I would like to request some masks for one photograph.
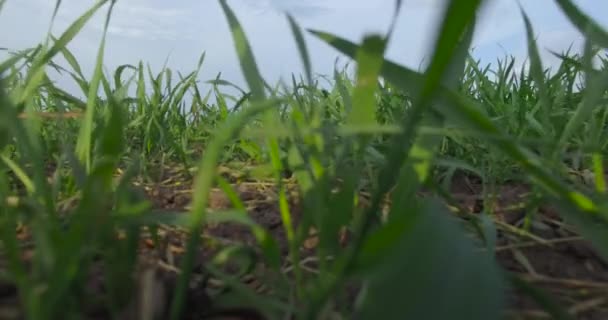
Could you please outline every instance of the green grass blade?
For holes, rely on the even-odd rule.
[[[4,155],[0,155],[0,159],[5,163],[7,167],[13,171],[17,177],[23,184],[25,188],[29,194],[34,194],[35,190],[35,185],[34,183],[20,166],[11,159]]]
[[[357,77],[352,99],[353,103],[353,108],[347,117],[347,123],[353,125],[366,125],[375,123],[376,113],[376,99],[375,94],[377,87],[377,81],[382,65],[386,44],[384,39],[378,36],[370,36],[365,38],[357,53]]]
[[[592,157],[593,165],[593,171],[595,178],[594,180],[597,193],[606,194],[607,192],[606,182],[606,178],[604,174],[605,171],[603,163],[603,156],[598,153],[594,153]]]
[[[295,20],[291,15],[287,14],[288,21],[293,35],[296,42],[299,54],[303,64],[306,78],[307,79],[308,85],[312,85],[312,69],[310,59],[310,57],[304,37],[300,27]]]
[[[347,86],[346,81],[343,80],[342,73],[338,72],[337,68],[334,68],[334,80],[339,93],[342,99],[344,105],[344,109],[347,115],[351,113],[353,108],[353,104],[350,92]]]
[[[68,47],[64,47],[59,51],[61,52],[63,56],[71,67],[81,79],[85,78],[82,72],[80,65],[74,56],[67,48]],[[54,37],[53,40],[57,41]]]
[[[259,114],[279,105],[280,100],[269,100],[254,104],[238,113],[234,114],[227,118],[225,123],[221,126],[207,146],[205,154],[198,167],[198,172],[195,178],[193,194],[197,196],[193,197],[188,224],[189,228],[192,232],[191,239],[188,245],[185,258],[182,267],[183,272],[179,279],[174,298],[172,302],[170,319],[179,319],[182,309],[185,297],[186,290],[189,279],[189,269],[190,271],[195,248],[199,237],[197,232],[204,221],[207,209],[208,200],[208,196],[215,178],[216,167],[225,144],[235,137],[242,128],[250,119]]]
[[[394,221],[369,239],[361,255],[376,261],[365,261],[369,264],[374,264],[373,272],[366,272],[369,285],[361,307],[357,312],[357,318],[364,319],[380,318],[387,319],[500,319],[505,299],[503,291],[505,287],[501,272],[491,255],[477,250],[473,242],[465,235],[460,223],[435,201],[427,200],[419,207],[410,205],[401,209],[409,212],[400,216],[409,218],[402,221]],[[387,248],[380,257],[375,254],[378,248]],[[450,265],[450,271],[446,273],[442,266]],[[397,225],[409,231],[395,229]]]
[[[597,208],[590,199],[579,192],[573,192],[565,184],[539,164],[540,159],[524,149],[511,139],[499,139],[495,146],[518,163],[551,192],[564,197],[576,205],[591,211],[596,211]],[[442,86],[438,94],[438,99],[445,102],[453,108],[445,108],[435,109],[435,112],[442,114],[444,118],[465,125],[482,133],[500,137],[504,135],[502,131],[483,113],[483,108],[469,99]],[[393,62],[386,60],[383,65],[382,74],[386,79],[395,85],[411,91],[420,90],[424,76],[417,72],[399,65]],[[339,51],[348,56],[354,57],[358,46],[347,40],[322,32],[310,31]]]
[[[565,146],[567,141],[576,130],[580,128],[584,123],[600,105],[600,101],[604,98],[604,94],[608,88],[608,68],[599,74],[595,75],[590,73],[591,66],[587,66],[586,81],[586,87],[584,92],[582,101],[576,109],[573,116],[568,121],[559,139],[559,146]]]
[[[117,89],[121,87],[122,87],[123,83],[122,82],[122,73],[127,69],[137,70],[134,66],[127,64],[126,65],[122,65],[118,67],[115,71],[114,76],[114,85]]]
[[[16,54],[14,54],[9,58],[4,61],[0,64],[0,75],[4,73],[9,69],[15,66],[18,61],[26,57],[36,49],[32,48],[31,49],[27,49],[20,52]]]
[[[249,87],[252,92],[252,101],[260,101],[266,97],[262,77],[255,62],[254,56],[243,29],[234,13],[228,5],[226,0],[218,0],[228,21],[235,46],[239,59],[242,71]]]
[[[608,48],[608,33],[596,22],[583,12],[570,0],[555,0],[555,1],[564,13],[579,31],[587,37],[605,48]]]
[[[87,101],[87,107],[80,130],[76,146],[76,150],[78,158],[84,165],[88,173],[91,168],[92,162],[91,158],[93,125],[99,86],[103,76],[103,63],[107,32],[107,31],[113,7],[115,3],[114,0],[109,7],[105,22],[103,34],[96,61],[95,68],[89,89]]]
[[[403,0],[395,0],[395,7],[393,13],[393,14],[389,28],[385,40],[386,38],[387,45],[390,41],[393,33],[397,23],[399,15],[402,5]]]
[[[483,0],[468,0],[466,1],[450,1],[446,8],[441,27],[438,33],[439,37],[436,41],[433,52],[433,56],[428,70],[422,91],[420,95],[423,103],[430,98],[436,88],[440,83],[444,75],[444,72],[452,62],[452,58],[458,47],[470,24],[475,21],[476,12]]]
[[[533,29],[530,20],[521,7],[520,9],[525,23],[528,46],[528,52],[530,59],[530,73],[536,84],[539,94],[541,108],[542,126],[545,131],[551,129],[549,117],[551,112],[551,105],[546,84],[546,80],[544,76],[540,55],[533,34]],[[546,134],[550,134],[548,131]]]
[[[26,86],[22,93],[17,104],[21,104],[34,94],[35,90],[43,79],[45,72],[45,67],[54,56],[62,50],[81,30],[84,26],[92,17],[108,0],[98,0],[96,4],[67,28],[65,32],[54,42],[53,46],[35,61],[30,70],[26,82]]]

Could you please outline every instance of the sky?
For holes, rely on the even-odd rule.
[[[206,56],[200,75],[201,80],[213,79],[220,71],[223,79],[245,86],[226,19],[217,0],[118,0],[109,25],[104,66],[110,71],[122,64],[136,64],[141,60],[158,73],[166,62],[169,67],[184,74],[194,70],[203,50]],[[303,74],[302,65],[284,13],[289,12],[302,27],[329,32],[356,42],[368,33],[386,32],[394,9],[394,0],[228,0],[229,4],[244,27],[263,77],[272,85],[281,79],[290,79],[292,73]],[[582,37],[561,12],[553,0],[489,0],[480,17],[473,44],[473,55],[485,63],[492,63],[508,54],[515,56],[521,64],[527,55],[525,31],[519,7],[519,2],[531,19],[545,66],[556,65],[557,61],[548,50],[561,52],[571,46],[574,52],[582,47]],[[436,27],[442,12],[443,0],[404,0],[392,42],[388,47],[387,58],[412,68],[419,69],[431,52]],[[8,0],[0,14],[0,46],[14,50],[31,47],[43,41],[48,30],[55,0]],[[87,76],[92,73],[101,37],[106,12],[103,8],[69,45]],[[311,35],[306,35],[314,72],[318,74],[331,75],[337,58],[343,63],[349,60],[327,45]],[[93,4],[94,0],[63,0],[52,32],[57,36],[72,22]],[[608,28],[608,0],[575,0],[575,4],[603,26]],[[69,78],[58,78],[59,85],[71,91],[78,90]],[[0,58],[4,59],[7,55],[0,52]]]

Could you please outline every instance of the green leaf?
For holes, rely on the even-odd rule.
[[[123,72],[127,69],[137,70],[134,66],[127,64],[126,64],[118,67],[115,71],[114,76],[115,88],[118,89],[123,86],[122,78],[121,77]]]
[[[463,124],[470,129],[485,135],[500,137],[493,146],[497,148],[520,165],[549,192],[559,195],[574,204],[590,212],[596,213],[598,208],[588,197],[577,191],[573,191],[561,180],[540,164],[540,159],[536,156],[505,135],[483,112],[484,108],[471,100],[441,85],[437,99],[444,102],[437,105],[442,108],[433,108],[434,112],[440,114],[446,119]],[[396,86],[405,89],[410,92],[415,92],[421,89],[424,77],[419,73],[390,61],[385,60],[381,75]],[[324,32],[310,31],[321,39],[325,41],[342,53],[350,57],[354,57],[358,46],[349,41]],[[403,130],[407,130],[408,126],[403,126]],[[447,109],[446,105],[451,107]],[[393,175],[393,172],[387,173]]]
[[[244,205],[232,187],[222,178],[220,178],[219,183],[222,188],[238,211],[227,215],[226,212],[220,212],[207,215],[207,223],[236,222],[241,223],[249,227],[252,231],[265,256],[270,267],[279,270],[281,261],[279,246],[271,234],[256,223],[248,214]],[[225,219],[223,221],[218,219]]]
[[[458,52],[458,48],[461,47],[462,38],[471,24],[474,23],[477,9],[483,1],[481,0],[465,0],[461,1],[450,1],[445,9],[442,24],[440,28],[433,52],[433,57],[426,73],[426,77],[422,91],[420,95],[423,100],[429,99],[441,81],[447,68],[452,64],[454,53]]]
[[[85,78],[83,74],[80,66],[78,62],[71,52],[66,48],[68,47],[62,47],[60,50],[63,56],[71,67],[81,79]],[[57,41],[56,38],[53,37],[54,40]]]
[[[34,194],[35,188],[35,184],[26,173],[16,162],[2,154],[0,154],[0,158],[5,164],[9,169],[11,169],[16,176],[23,184],[25,188],[29,194]]]
[[[42,80],[45,73],[45,67],[57,53],[59,53],[81,30],[84,26],[92,17],[108,0],[98,0],[95,5],[68,27],[64,33],[54,42],[53,46],[36,60],[29,71],[25,87],[17,104],[21,104],[32,95]]]
[[[596,22],[583,12],[570,0],[555,0],[555,1],[564,13],[579,31],[587,37],[605,48],[608,48],[608,33]]]
[[[393,13],[393,14],[385,40],[386,39],[387,44],[390,40],[394,31],[402,5],[403,1],[401,0],[395,0],[395,7]]]
[[[94,117],[98,93],[99,86],[103,76],[103,63],[105,46],[108,26],[115,1],[112,1],[107,13],[104,28],[102,39],[97,56],[95,68],[89,89],[87,102],[87,106],[77,141],[76,150],[78,158],[84,165],[88,173],[90,171],[92,163],[91,154]]]
[[[408,232],[395,233],[387,238],[381,232],[375,236],[383,238],[377,245],[389,244],[392,250],[384,253],[381,259],[376,260],[376,268],[365,276],[368,282],[363,302],[357,313],[357,318],[364,319],[376,318],[381,319],[501,319],[505,299],[505,285],[501,273],[492,256],[475,248],[471,240],[463,234],[461,226],[449,212],[435,201],[423,201],[419,212],[409,212],[417,216]]]
[[[604,97],[604,94],[608,88],[608,69],[606,69],[598,75],[594,75],[587,73],[586,87],[583,93],[583,99],[576,109],[573,116],[570,118],[562,132],[559,142],[560,146],[565,146],[568,140],[576,130],[582,126],[586,120],[590,118],[593,113],[593,111],[601,107],[600,102]]]
[[[606,180],[604,174],[605,171],[603,163],[603,156],[598,153],[594,153],[592,157],[593,165],[593,170],[595,178],[594,180],[597,193],[601,193],[606,194],[607,190],[606,184]]]
[[[549,117],[551,112],[551,102],[549,98],[546,82],[547,82],[544,76],[541,60],[533,33],[533,29],[530,20],[521,7],[520,6],[521,13],[524,19],[527,34],[528,52],[530,59],[530,73],[536,84],[538,91],[541,109],[541,115],[542,131],[551,130],[551,126]],[[544,132],[545,135],[552,134],[549,132]]]
[[[193,263],[194,251],[197,245],[199,237],[197,235],[201,225],[205,219],[207,212],[208,197],[215,178],[216,167],[225,144],[238,134],[245,124],[255,116],[269,109],[277,106],[282,101],[278,100],[268,100],[263,102],[254,104],[241,112],[230,115],[217,131],[207,146],[205,154],[198,167],[196,178],[195,176],[192,205],[188,219],[188,225],[190,230],[194,236],[190,236],[182,266],[182,270],[188,270],[181,274],[179,278],[174,299],[171,306],[171,319],[175,319],[179,318],[185,298],[185,294],[187,287],[191,265]]]
[[[252,98],[255,102],[265,98],[263,79],[258,69],[250,46],[243,29],[235,15],[228,5],[226,0],[219,0],[221,6],[228,21],[242,70],[248,85],[252,92]]]
[[[347,123],[353,125],[375,124],[376,102],[375,92],[377,88],[377,81],[382,66],[385,47],[385,42],[383,38],[379,36],[366,36],[362,44],[357,52],[357,67],[356,83],[353,94],[353,108],[348,115]]]
[[[353,104],[349,90],[342,76],[338,71],[336,67],[334,70],[334,80],[339,93],[342,99],[346,113],[348,114],[352,111],[353,107]]]
[[[0,64],[0,74],[2,74],[12,67],[14,67],[17,62],[22,59],[35,50],[34,48],[30,48],[32,49],[27,49],[15,54],[11,55],[12,56],[1,63]]]
[[[311,68],[312,70],[309,53],[300,27],[295,20],[291,15],[287,14],[288,21],[294,37],[296,41],[297,47],[303,64],[306,77],[307,81],[308,81],[308,85],[312,85],[312,73]]]

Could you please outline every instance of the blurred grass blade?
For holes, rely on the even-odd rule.
[[[586,196],[579,192],[570,190],[559,178],[549,172],[543,167],[539,165],[539,158],[535,156],[511,139],[499,139],[494,146],[519,164],[551,192],[559,195],[586,210],[593,212],[597,211],[596,205]],[[500,137],[503,133],[483,112],[483,108],[472,101],[455,92],[448,89],[441,85],[437,98],[452,106],[451,108],[443,108],[433,109],[451,121],[460,122],[482,133]],[[395,85],[405,89],[410,92],[422,89],[421,84],[425,79],[420,73],[386,60],[381,73],[386,79]],[[349,41],[324,32],[310,31],[342,53],[352,58],[356,55],[357,45]],[[407,126],[402,127],[407,130]]]
[[[71,67],[81,79],[85,78],[83,74],[80,66],[78,62],[74,56],[67,48],[68,47],[64,47],[59,51],[61,52],[63,56]],[[53,39],[56,43],[57,39],[53,37]]]
[[[385,38],[387,46],[389,44],[396,26],[401,9],[403,0],[395,0],[395,6],[391,20],[386,37]]]
[[[539,94],[539,101],[541,108],[542,127],[545,131],[551,129],[550,119],[551,109],[551,102],[548,95],[548,90],[546,84],[546,80],[544,76],[541,59],[536,42],[534,39],[533,30],[530,20],[522,8],[520,6],[520,11],[525,23],[528,47],[528,54],[530,58],[530,73],[536,84]],[[546,135],[550,133],[545,132]]]
[[[0,157],[9,169],[11,169],[24,186],[28,193],[32,195],[35,191],[35,185],[34,183],[20,166],[11,159],[4,155],[0,155]]]
[[[433,57],[426,73],[426,77],[422,91],[420,94],[422,101],[418,103],[424,104],[431,96],[440,83],[445,71],[452,62],[452,58],[454,54],[458,49],[463,36],[469,27],[475,20],[476,13],[483,0],[466,0],[464,1],[449,1],[445,9],[443,19],[433,51]]]
[[[103,5],[110,0],[98,0],[95,5],[68,27],[64,33],[54,43],[52,47],[41,56],[35,60],[29,72],[25,82],[26,86],[21,94],[17,104],[21,104],[26,101],[27,98],[31,97],[43,78],[45,71],[45,67],[57,53],[59,53],[81,30],[84,26]]]
[[[440,35],[437,40],[430,67],[423,78],[421,90],[413,92],[416,97],[414,104],[407,116],[402,121],[403,132],[393,138],[387,160],[380,170],[378,180],[378,187],[373,191],[371,203],[354,227],[352,244],[342,260],[336,266],[335,274],[343,274],[349,271],[356,255],[373,224],[374,218],[380,207],[381,202],[385,194],[394,186],[399,176],[394,173],[399,172],[412,147],[417,134],[417,128],[428,106],[432,100],[432,96],[437,88],[441,88],[444,72],[451,66],[453,53],[461,47],[462,37],[466,32],[475,16],[476,11],[481,1],[472,0],[465,3],[450,1],[446,9]],[[313,32],[318,36],[352,58],[360,47],[326,33]],[[319,301],[314,301],[310,311],[311,316],[321,309],[324,299],[332,295],[337,283],[330,283],[324,285]],[[382,66],[388,69],[397,69],[385,63]],[[402,88],[411,92],[412,88],[407,86]],[[406,180],[410,183],[412,178],[408,175]],[[402,198],[409,199],[407,195]],[[343,51],[351,51],[347,53]]]
[[[600,74],[594,75],[587,73],[588,77],[586,81],[586,87],[583,95],[583,99],[575,110],[574,114],[567,123],[563,131],[559,140],[559,146],[565,146],[568,140],[574,132],[581,127],[588,118],[592,115],[594,110],[598,108],[600,102],[604,97],[605,93],[608,88],[608,68]]]
[[[103,75],[103,64],[106,40],[107,32],[111,16],[115,1],[112,1],[107,13],[101,42],[98,52],[94,71],[89,88],[87,100],[87,106],[82,124],[80,130],[76,146],[76,150],[78,158],[84,165],[88,173],[91,168],[92,163],[91,154],[94,116],[98,97],[98,91]]]
[[[384,39],[378,36],[370,36],[365,37],[362,44],[357,52],[357,67],[356,82],[352,98],[353,104],[353,109],[347,116],[347,123],[351,125],[367,125],[376,123],[376,99],[375,94],[377,87],[377,81],[382,66],[385,47],[385,43]]]
[[[179,277],[175,295],[171,307],[171,314],[170,319],[179,319],[185,299],[185,294],[189,279],[191,266],[194,254],[199,238],[198,233],[206,215],[209,194],[213,183],[215,179],[216,165],[220,158],[220,154],[225,144],[235,137],[245,124],[253,117],[278,105],[281,100],[268,100],[260,103],[254,104],[238,113],[234,114],[227,118],[225,123],[220,127],[208,145],[205,154],[198,167],[198,172],[195,178],[194,183],[193,194],[197,196],[193,197],[188,224],[189,228],[192,233],[186,251],[185,257],[182,264],[183,273]]]
[[[26,57],[36,49],[32,48],[31,49],[27,49],[15,54],[12,54],[11,57],[0,63],[0,75],[4,74],[7,70],[15,66],[16,63],[20,60]]]
[[[407,221],[392,223],[409,225],[409,232],[398,232],[387,238],[381,232],[394,227],[390,224],[368,240],[373,241],[380,237],[373,247],[366,245],[361,255],[374,258],[367,263],[376,265],[372,272],[367,272],[365,277],[370,282],[362,306],[357,312],[357,319],[463,319],[500,319],[505,301],[504,291],[505,287],[501,272],[490,254],[477,250],[471,240],[464,234],[459,221],[451,215],[437,201],[425,200],[420,207],[410,207]],[[390,247],[380,258],[374,254],[377,246]],[[448,264],[450,269],[444,270]]]
[[[351,96],[350,91],[346,84],[346,81],[344,81],[341,73],[339,73],[336,67],[334,70],[334,79],[335,83],[344,104],[344,108],[346,113],[349,114],[351,113],[353,108],[353,104]]]
[[[606,180],[604,167],[603,162],[603,156],[598,153],[594,153],[592,157],[593,161],[593,171],[595,178],[595,185],[597,192],[605,194],[607,193]]]
[[[310,56],[307,48],[305,40],[300,27],[295,20],[291,15],[287,14],[288,21],[292,32],[295,39],[300,56],[303,64],[304,70],[308,85],[312,86],[312,69],[310,60]]]
[[[114,85],[116,89],[120,89],[123,84],[122,79],[122,73],[127,69],[137,70],[136,69],[134,66],[126,64],[127,65],[120,65],[116,70],[114,74]]]
[[[605,48],[608,48],[608,33],[596,22],[583,12],[570,0],[555,0],[562,11],[583,35]]]
[[[219,0],[221,6],[229,24],[234,43],[239,59],[242,71],[249,87],[252,92],[252,101],[259,101],[265,98],[265,94],[262,76],[261,75],[258,69],[250,46],[243,29],[235,15],[228,5],[226,0]]]

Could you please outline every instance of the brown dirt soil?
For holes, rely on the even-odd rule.
[[[530,198],[530,188],[520,184],[506,184],[496,188],[494,201],[489,202],[495,215],[499,234],[496,251],[496,258],[501,266],[526,280],[530,284],[542,289],[559,304],[572,314],[575,319],[608,319],[608,261],[602,258],[590,243],[577,234],[572,226],[565,225],[554,207],[540,205],[528,234],[520,234],[527,213],[519,205]],[[511,290],[508,314],[509,319],[551,319],[534,300],[520,290]],[[481,188],[478,183],[467,181],[467,177],[458,177],[452,187],[451,193],[461,206],[473,213],[483,212],[483,201],[480,196]]]
[[[549,207],[540,206],[536,221],[526,234],[520,230],[526,214],[519,205],[529,197],[530,189],[520,184],[507,184],[497,188],[493,201],[483,201],[480,196],[481,188],[479,182],[460,175],[452,183],[450,192],[457,206],[471,214],[476,214],[484,210],[484,203],[491,208],[496,215],[496,223],[499,233],[496,251],[496,259],[506,269],[519,275],[530,283],[543,289],[577,319],[608,319],[608,265],[593,248],[560,220],[555,210]],[[255,238],[247,228],[233,223],[208,225],[203,232],[203,243],[195,261],[194,276],[187,295],[185,319],[264,319],[254,308],[216,308],[209,292],[223,288],[222,281],[208,277],[203,267],[224,244],[237,243],[255,244]],[[137,275],[140,292],[155,292],[156,296],[152,298],[160,314],[166,314],[179,273],[180,257],[186,246],[184,232],[177,228],[168,227],[159,229],[159,234],[163,240],[159,245],[148,238],[141,242],[142,257],[141,270]],[[277,240],[283,255],[287,255],[287,243],[277,204],[277,196],[272,184],[257,183],[239,183],[236,190],[253,220],[270,232]],[[169,179],[162,183],[142,185],[147,197],[155,209],[164,210],[170,215],[188,211],[192,189],[191,183],[183,179]],[[535,302],[521,291],[513,289],[510,293],[507,319],[551,319]],[[7,319],[17,300],[15,287],[0,279],[0,319]],[[267,276],[261,266],[256,266],[251,274],[241,278],[243,283],[259,293],[273,295],[260,279]],[[221,190],[214,188],[209,199],[209,209],[213,211],[231,208],[231,203]],[[143,297],[138,297],[132,307],[125,311],[124,319],[132,319],[142,305]],[[109,316],[106,312],[93,306],[90,311],[90,319],[104,319]],[[92,276],[91,292],[104,292],[99,276]],[[305,243],[302,251],[305,255],[315,248],[316,242],[312,235]],[[297,197],[290,204],[297,225],[299,215]],[[340,240],[347,241],[347,236],[343,235]]]

